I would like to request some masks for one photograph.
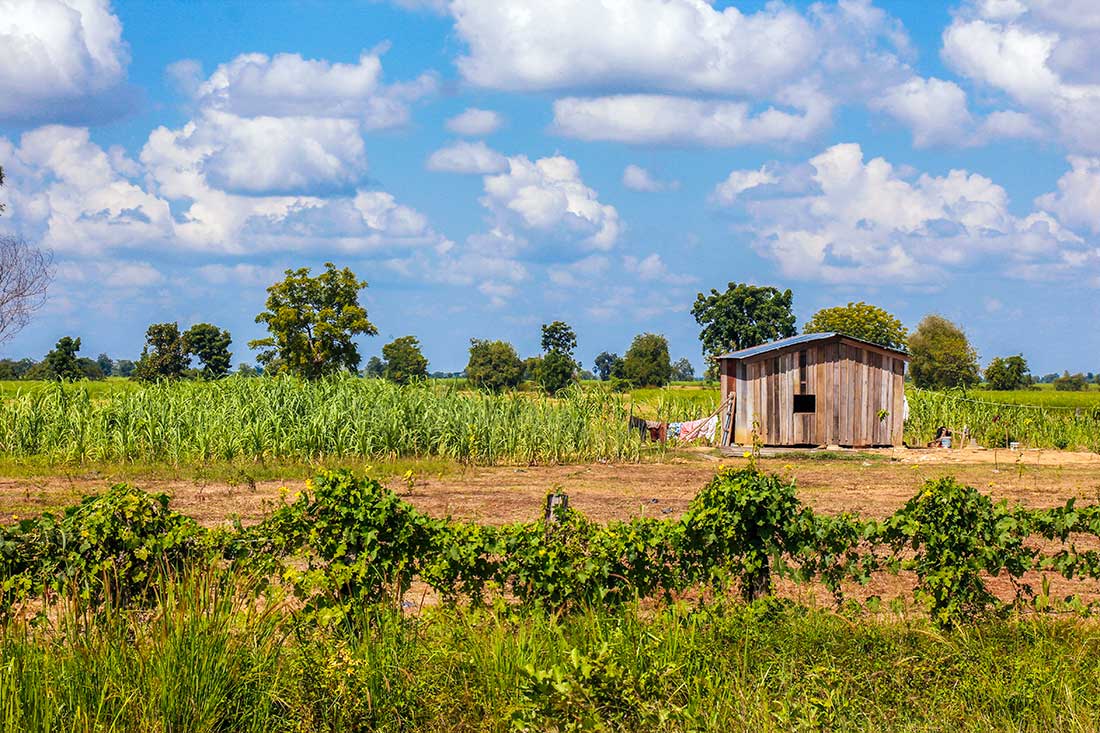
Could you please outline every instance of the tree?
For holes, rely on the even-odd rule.
[[[686,358],[681,358],[672,365],[672,381],[694,381],[694,368],[690,361]]]
[[[22,238],[10,235],[0,235],[0,343],[7,341],[29,323],[34,312],[44,304],[48,288],[52,278],[52,255],[31,245]]]
[[[622,371],[623,359],[616,354],[605,351],[599,354],[595,359],[594,365],[596,374],[600,380],[607,381],[613,377],[622,378]]]
[[[845,306],[822,309],[813,315],[803,328],[803,333],[814,333],[835,332],[894,349],[905,349],[908,332],[899,319],[883,309],[861,301],[854,303],[850,302]]]
[[[49,370],[50,378],[66,381],[78,380],[84,377],[84,372],[76,355],[81,345],[80,337],[75,339],[65,336],[58,341],[54,349],[47,353],[44,363],[45,367]]]
[[[102,353],[97,357],[96,362],[100,370],[104,377],[112,376],[113,372],[113,363],[109,356],[105,353]]]
[[[143,381],[155,381],[159,379],[177,379],[183,376],[184,371],[190,363],[177,322],[153,324],[146,331],[146,342],[139,360],[135,367],[133,375],[136,379]]]
[[[516,387],[523,378],[524,366],[513,346],[508,342],[470,339],[469,360],[465,370],[466,376],[470,383],[477,388],[487,389],[495,392],[503,389]]]
[[[106,376],[97,361],[87,357],[81,357],[76,360],[81,373],[82,378],[97,381],[103,380]]]
[[[665,386],[669,381],[672,373],[667,340],[663,335],[645,333],[636,336],[625,356],[623,369],[626,379],[636,386]]]
[[[189,328],[182,336],[183,348],[186,353],[198,358],[203,365],[201,373],[202,378],[209,380],[218,379],[227,375],[231,369],[232,353],[228,350],[232,340],[229,332],[208,323],[198,323]]]
[[[700,336],[704,352],[711,360],[723,353],[751,347],[778,339],[795,335],[795,317],[792,311],[793,295],[791,290],[781,291],[774,287],[731,282],[723,294],[712,288],[709,297],[700,292],[692,308],[692,314],[699,325],[703,326]]]
[[[250,342],[248,347],[265,349],[257,356],[260,363],[279,372],[288,372],[310,380],[345,369],[356,373],[361,359],[354,338],[358,335],[376,335],[378,330],[368,319],[366,310],[359,303],[359,291],[367,287],[366,281],[359,281],[349,268],[339,270],[331,263],[325,263],[326,272],[311,278],[309,268],[285,271],[286,278],[268,288],[267,310],[256,316],[256,323],[265,323],[271,335],[267,338]]]
[[[377,356],[373,356],[368,359],[367,364],[364,370],[364,376],[370,378],[383,378],[385,373],[385,362]]]
[[[910,369],[915,387],[929,389],[941,389],[972,386],[979,381],[979,370],[976,352],[961,329],[950,321],[938,315],[927,315],[909,339]]]
[[[1023,389],[1029,387],[1033,381],[1026,361],[1021,354],[1004,358],[996,356],[985,369],[985,379],[990,390],[1010,390]]]
[[[1087,390],[1089,385],[1085,375],[1078,373],[1071,375],[1068,371],[1064,371],[1062,375],[1054,380],[1054,389],[1058,391],[1080,391]]]
[[[522,360],[523,370],[521,381],[526,381],[541,384],[541,379],[543,358],[540,356],[532,356]]]
[[[539,383],[549,394],[555,394],[573,382],[578,366],[572,355],[577,343],[575,333],[571,327],[559,320],[549,324],[543,324],[542,329],[541,346],[544,354],[539,372]]]
[[[384,374],[385,378],[399,384],[406,384],[415,380],[427,379],[428,373],[428,361],[422,353],[419,342],[414,336],[403,336],[382,347],[382,354],[385,361]]]
[[[117,361],[117,373],[119,376],[128,378],[132,375],[136,367],[135,363],[133,361],[126,359],[121,359]]]

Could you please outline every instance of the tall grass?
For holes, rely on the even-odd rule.
[[[506,611],[428,608],[415,615],[370,608],[334,625],[303,618],[271,601],[244,601],[229,577],[200,573],[164,587],[160,604],[141,617],[113,611],[87,617],[78,606],[62,607],[45,626],[12,619],[0,627],[0,728],[11,733],[58,731],[146,732],[417,731],[604,730],[674,731],[847,730],[911,731],[936,730],[1092,731],[1100,725],[1100,631],[1095,624],[1038,617],[939,632],[919,618],[842,616],[774,601],[671,607],[643,613],[633,609],[582,611],[565,617],[536,609]]]
[[[905,428],[905,436],[910,445],[919,445],[932,439],[938,426],[947,426],[959,437],[966,426],[981,446],[1006,447],[1008,443],[1017,442],[1026,447],[1100,451],[1100,402],[1073,408],[1041,405],[1037,407],[994,402],[995,393],[939,393],[920,390],[908,390],[909,415]]]
[[[636,460],[641,449],[637,435],[628,431],[629,403],[621,396],[598,390],[575,389],[559,399],[523,393],[495,395],[422,385],[401,387],[382,381],[349,377],[307,383],[290,378],[254,379],[230,378],[213,383],[182,382],[149,386],[141,390],[115,393],[96,398],[80,385],[39,389],[0,401],[0,453],[10,456],[43,456],[56,461],[164,461],[172,463],[276,458],[306,460],[355,456],[376,457],[437,456],[478,464],[504,462],[558,462],[599,459]]]

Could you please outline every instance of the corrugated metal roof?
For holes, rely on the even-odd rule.
[[[795,345],[831,339],[837,337],[841,337],[880,348],[906,356],[906,352],[834,332],[802,334],[721,355],[718,359],[742,359]]]

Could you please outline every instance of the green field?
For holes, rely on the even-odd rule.
[[[371,610],[339,624],[316,623],[270,603],[249,603],[233,596],[231,585],[200,577],[167,590],[147,618],[119,611],[84,618],[65,610],[53,628],[8,622],[0,630],[0,728],[14,733],[47,731],[297,733],[305,731],[507,731],[511,730],[734,731],[1096,731],[1100,726],[1100,631],[1095,624],[1047,618],[991,622],[979,628],[938,631],[916,617],[869,619],[765,602],[754,605],[686,604],[657,612],[591,610],[563,617],[550,611],[429,610],[410,616]]]

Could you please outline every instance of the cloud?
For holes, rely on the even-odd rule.
[[[779,182],[777,178],[766,165],[757,170],[733,170],[725,180],[716,185],[711,197],[711,201],[726,206],[732,205],[743,192],[762,186]]]
[[[759,254],[775,261],[785,276],[834,283],[884,283],[926,285],[941,283],[948,273],[974,266],[995,267],[1010,276],[1036,278],[1063,275],[1083,261],[1089,245],[1053,217],[1040,210],[1020,219],[1009,211],[1007,192],[988,178],[962,170],[952,170],[946,176],[905,175],[881,157],[865,161],[859,144],[839,144],[809,160],[810,174],[805,177],[797,167],[775,176],[774,195],[740,200],[748,221],[744,226]],[[764,172],[747,171],[732,188],[755,187]]]
[[[1057,181],[1058,192],[1045,194],[1036,199],[1036,205],[1055,214],[1063,222],[1072,227],[1083,227],[1094,233],[1100,233],[1100,158],[1072,156],[1068,159],[1072,168]]]
[[[1003,117],[989,123],[993,131],[1014,130],[1022,136],[1035,137],[1037,123],[1053,128],[1058,139],[1072,151],[1100,152],[1100,142],[1094,132],[1100,120],[1100,39],[1100,12],[1093,2],[1064,3],[1047,0],[1033,0],[1029,2],[967,2],[944,33],[941,54],[947,65],[987,93],[998,94],[1019,109],[1009,110],[1026,116],[1013,119]]]
[[[661,95],[622,95],[592,98],[569,97],[555,101],[553,129],[560,134],[586,140],[609,140],[640,144],[663,144],[690,143],[715,147],[729,147],[753,144],[805,141],[823,130],[831,120],[831,105],[826,98],[809,89],[791,90],[780,95],[790,103],[794,111],[786,111],[771,107],[755,113],[748,103],[698,100],[693,98]]]
[[[623,263],[625,270],[635,276],[642,282],[658,282],[672,286],[692,284],[699,279],[690,275],[676,274],[671,272],[662,258],[657,252],[640,259],[630,255],[623,257]]]
[[[475,108],[468,108],[457,116],[448,119],[446,125],[447,129],[459,135],[474,137],[490,135],[502,125],[502,119],[500,115],[493,111]]]
[[[355,119],[362,123],[365,129],[375,129],[403,124],[408,118],[408,103],[435,91],[437,83],[433,75],[427,74],[407,83],[383,84],[381,58],[379,52],[363,52],[356,64],[339,63],[321,59],[306,59],[297,54],[282,53],[273,56],[257,53],[241,54],[229,62],[220,64],[207,79],[181,84],[193,88],[193,101],[199,108],[216,110],[242,117],[319,117]],[[199,67],[193,65],[185,68],[196,74]],[[177,64],[177,80],[182,75]]]
[[[140,290],[159,285],[166,279],[159,270],[148,262],[140,261],[84,261],[79,263],[72,261],[65,261],[58,264],[56,275],[59,281],[82,286],[91,285],[95,288],[105,288],[117,290]]]
[[[47,126],[25,133],[17,146],[0,137],[0,155],[8,184],[1,190],[10,211],[0,222],[0,226],[11,228],[46,247],[62,253],[99,254],[111,249],[145,247],[164,242],[172,236],[172,219],[168,202],[148,192],[128,179],[132,171],[124,158],[110,156],[90,140],[87,129],[58,126]]]
[[[679,187],[679,181],[664,181],[655,177],[646,169],[630,163],[623,171],[622,182],[625,187],[632,190],[642,192],[658,192]]]
[[[508,172],[486,177],[484,182],[485,194],[481,201],[503,225],[514,223],[524,229],[548,232],[574,231],[582,235],[584,243],[593,249],[604,250],[612,248],[617,241],[621,228],[618,213],[614,207],[600,202],[597,193],[583,183],[577,163],[564,156],[556,155],[531,162],[526,156],[508,157]]]
[[[510,5],[489,0],[457,0],[451,5],[457,32],[469,51],[456,62],[465,79],[479,86],[516,91],[633,85],[676,91],[687,89],[723,93],[759,93],[796,77],[809,68],[817,49],[813,26],[800,14],[784,6],[774,6],[746,15],[733,6],[720,11],[702,0],[636,0],[627,4],[603,0],[567,0],[557,3],[532,3],[519,13]]]
[[[508,168],[508,161],[504,156],[488,147],[484,142],[479,141],[475,142],[459,141],[447,147],[434,151],[428,159],[426,165],[429,170],[465,174],[479,174],[500,173]]]
[[[212,186],[225,191],[248,194],[323,193],[327,191],[349,189],[364,178],[368,167],[365,147],[358,123],[349,119],[313,117],[240,117],[231,113],[208,110],[182,128],[176,138],[176,145],[188,154],[195,168],[202,171]]]
[[[966,93],[954,82],[933,78],[914,77],[906,82],[886,89],[880,98],[872,102],[872,108],[885,112],[909,126],[913,132],[915,146],[926,147],[933,144],[953,141],[965,136],[973,121],[967,106]]]
[[[703,0],[639,0],[627,4],[610,0],[567,0],[563,3],[527,5],[521,14],[509,5],[485,0],[456,0],[451,7],[457,33],[467,50],[456,62],[467,82],[483,87],[512,91],[587,91],[587,95],[570,94],[554,102],[554,129],[560,134],[590,140],[722,146],[805,141],[829,124],[837,100],[861,100],[912,75],[901,57],[909,54],[908,40],[900,24],[866,0],[844,0],[836,4],[814,4],[804,14],[782,3],[770,3],[757,12],[745,13],[735,7],[718,8]]]
[[[105,0],[0,0],[0,100],[0,121],[24,122],[45,121],[73,122],[114,117],[126,110],[124,85],[129,55],[122,38],[122,25]]]

